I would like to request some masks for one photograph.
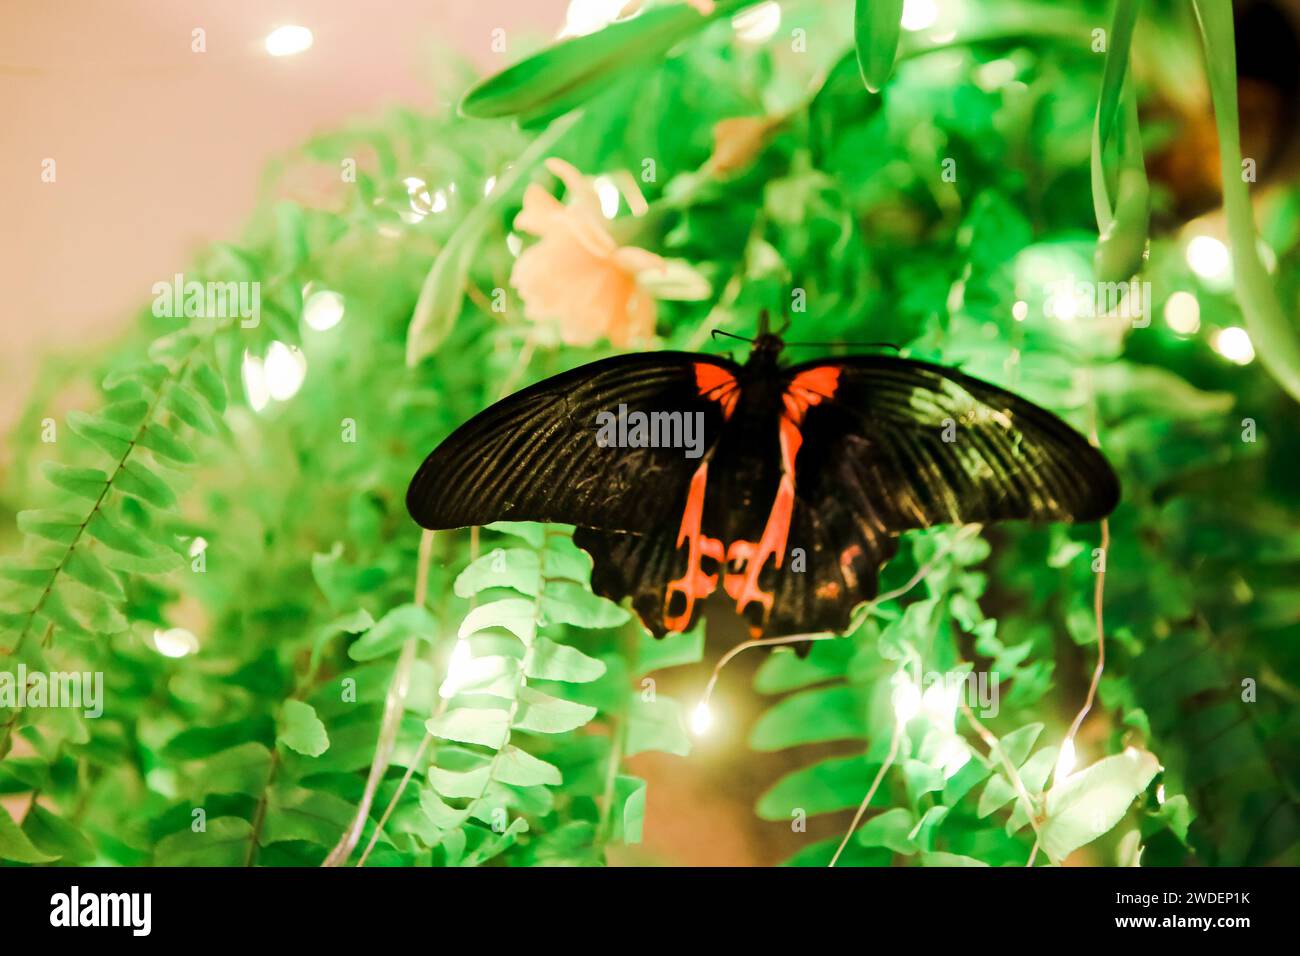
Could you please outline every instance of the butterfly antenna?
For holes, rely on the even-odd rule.
[[[761,309],[759,316],[759,322],[758,331],[760,337],[768,335],[770,330],[770,315],[767,309]]]
[[[746,342],[753,343],[754,340],[743,336],[720,330],[714,329],[711,334],[715,339],[719,336],[735,339]]]
[[[828,348],[839,347],[870,348],[883,348],[901,351],[901,347],[897,344],[886,342],[785,342],[786,347],[824,347]]]

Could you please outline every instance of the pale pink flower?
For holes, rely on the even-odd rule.
[[[588,346],[603,337],[619,347],[648,339],[654,331],[657,314],[656,297],[692,299],[708,295],[707,284],[687,268],[641,248],[619,245],[611,234],[593,183],[567,162],[552,157],[545,166],[567,185],[566,202],[561,202],[536,183],[528,187],[513,227],[538,237],[538,241],[519,253],[509,280],[523,300],[525,317],[535,322],[555,324],[564,343]]]

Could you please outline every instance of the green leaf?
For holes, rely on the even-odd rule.
[[[1123,753],[1105,758],[1055,784],[1046,796],[1046,818],[1042,828],[1042,846],[1049,858],[1058,863],[1076,849],[1094,840],[1114,827],[1122,818],[1136,797],[1145,790],[1160,768],[1156,758],[1148,752],[1130,748]]]
[[[752,3],[723,0],[708,18],[686,4],[671,4],[645,10],[632,19],[615,22],[597,33],[563,40],[487,79],[470,89],[459,104],[462,115],[481,119],[525,116],[544,112],[551,115],[574,107],[623,77],[661,59],[674,45],[702,28],[711,19],[729,15]]]
[[[520,690],[519,705],[514,723],[515,727],[527,731],[549,734],[566,733],[586,724],[596,715],[596,708],[553,697],[531,688],[525,687]]]
[[[83,633],[83,624],[69,610],[64,603],[60,591],[52,589],[45,594],[44,602],[41,607],[41,613],[55,624],[73,633],[78,635]]]
[[[455,580],[454,593],[466,599],[488,588],[511,588],[531,597],[536,595],[541,578],[540,569],[541,561],[537,552],[519,548],[505,549],[498,548],[472,562]]]
[[[192,382],[198,392],[209,405],[218,415],[225,411],[228,397],[225,385],[219,374],[205,360],[199,359],[194,362],[192,374]]]
[[[643,676],[652,672],[672,667],[698,663],[703,657],[705,633],[702,621],[695,629],[682,633],[671,633],[661,638],[656,638],[643,630],[638,633],[636,657],[636,676]]]
[[[91,501],[97,501],[103,492],[109,476],[100,469],[72,467],[56,462],[48,461],[41,464],[41,471],[50,482],[61,489]]]
[[[535,522],[498,521],[485,526],[487,530],[512,536],[524,541],[536,550],[544,546],[546,535],[546,525]]]
[[[903,0],[856,0],[855,7],[854,27],[857,64],[865,86],[869,92],[878,93],[883,87],[893,69],[897,54],[900,35]]]
[[[962,855],[945,852],[935,851],[921,854],[921,860],[922,866],[931,867],[987,867],[989,864],[969,856]]]
[[[68,864],[81,865],[91,864],[96,858],[95,850],[83,834],[74,826],[40,805],[36,804],[31,807],[23,821],[23,831],[38,850],[59,858]]]
[[[690,752],[690,742],[680,702],[659,693],[652,702],[643,700],[639,692],[631,692],[626,735],[626,756],[631,756],[644,751],[655,750],[684,756]]]
[[[329,738],[325,727],[312,706],[302,701],[291,699],[286,701],[281,709],[278,722],[277,741],[289,748],[308,757],[317,757],[329,748]]]
[[[173,563],[180,563],[179,555],[159,544],[137,530],[127,528],[115,522],[101,509],[95,513],[86,525],[86,532],[109,548],[125,554],[147,559],[170,557]]]
[[[493,708],[461,707],[448,710],[442,714],[427,721],[426,727],[429,732],[443,739],[483,745],[495,750],[503,746],[508,735],[510,726],[509,714],[506,710]]]
[[[1227,220],[1236,293],[1255,352],[1266,370],[1294,398],[1300,402],[1300,335],[1281,303],[1259,255],[1252,202],[1248,185],[1241,174],[1240,126],[1237,99],[1237,67],[1234,40],[1234,12],[1231,0],[1192,0],[1202,37],[1219,143],[1220,177]]]
[[[750,745],[758,751],[773,751],[808,743],[863,737],[866,732],[866,696],[861,689],[845,686],[835,686],[796,693],[782,700],[762,714],[750,733]]]
[[[413,604],[403,604],[392,609],[358,639],[348,650],[348,656],[354,661],[367,661],[386,656],[398,650],[407,639],[414,638],[433,641],[437,631],[437,621],[426,608]]]
[[[126,596],[123,587],[114,574],[104,567],[94,553],[84,546],[80,546],[70,552],[62,568],[68,576],[94,591],[114,601],[120,602],[125,600]]]
[[[302,840],[321,846],[332,846],[351,824],[355,810],[354,804],[333,794],[316,790],[274,787],[268,793],[267,808],[264,822],[258,841],[263,846],[291,840]]]
[[[528,821],[522,817],[514,817],[503,832],[487,831],[490,836],[485,835],[482,842],[478,846],[466,853],[459,865],[467,867],[475,867],[487,862],[505,851],[516,842],[518,835],[529,830]]]
[[[235,817],[220,817],[208,820],[204,832],[194,832],[188,829],[163,838],[155,848],[154,865],[187,867],[208,866],[222,866],[231,867],[244,865],[252,838],[252,827],[246,820]]]
[[[568,624],[578,627],[592,629],[610,628],[626,622],[630,616],[630,612],[616,604],[587,590],[584,586],[570,581],[553,581],[548,583],[541,598],[541,610],[548,622]]]
[[[1004,774],[999,773],[990,777],[981,794],[977,808],[977,816],[983,818],[988,816],[1017,797],[1016,789],[1007,779]]]
[[[110,402],[101,409],[99,415],[104,419],[127,430],[123,434],[129,436],[128,440],[132,439],[149,414],[149,403],[139,398],[128,398],[123,400]]]
[[[429,781],[436,791],[444,797],[453,799],[462,798],[477,798],[486,788],[489,778],[490,767],[486,765],[467,771],[455,771],[431,766],[428,772]]]
[[[133,459],[126,462],[117,475],[114,485],[122,491],[158,508],[166,510],[176,506],[176,496],[167,484],[146,466],[137,460]]]
[[[854,641],[846,639],[815,641],[806,657],[799,657],[791,648],[775,648],[760,665],[754,679],[754,688],[765,695],[783,693],[844,676],[855,651]]]
[[[903,761],[902,768],[909,801],[915,806],[919,804],[921,797],[928,793],[942,790],[944,783],[942,770],[919,760],[908,759]]]
[[[69,545],[78,537],[84,518],[69,512],[46,509],[19,511],[16,517],[17,528],[25,534],[33,535],[63,545]]]
[[[259,797],[264,791],[268,781],[272,758],[271,752],[261,743],[248,743],[218,753],[202,765],[196,784],[197,796],[201,799],[212,793],[238,793]]]
[[[789,822],[797,810],[810,816],[859,806],[879,768],[878,764],[868,763],[860,754],[846,757],[833,757],[788,773],[780,779],[757,801],[756,813],[761,819]],[[873,797],[871,807],[888,806],[889,796],[882,787]]]
[[[106,391],[113,391],[124,385],[138,383],[144,387],[155,389],[171,375],[170,370],[164,365],[147,361],[131,363],[109,372],[102,381],[102,388]]]
[[[525,752],[512,745],[500,752],[494,776],[499,782],[524,787],[544,784],[558,787],[562,782],[562,775],[558,768]]]
[[[593,564],[591,557],[584,551],[576,546],[570,536],[550,533],[545,536],[543,554],[546,576],[551,579],[565,579],[574,581],[589,588],[591,572]]]
[[[1024,762],[1038,737],[1045,726],[1041,723],[1031,723],[1016,730],[1000,739],[999,746],[1010,762],[1018,767]]]
[[[593,658],[570,646],[559,644],[545,637],[541,637],[536,640],[527,664],[526,674],[527,678],[580,683],[592,682],[605,674],[606,666],[603,661]]]
[[[916,853],[918,848],[909,835],[914,828],[915,822],[910,812],[901,808],[894,808],[877,815],[864,823],[858,833],[856,839],[864,847],[882,846],[901,854],[908,855]]]
[[[114,458],[119,459],[126,455],[136,434],[135,430],[101,416],[92,415],[73,410],[68,412],[67,417],[68,426],[74,433],[101,448]]]
[[[627,844],[636,844],[642,842],[647,788],[645,780],[635,777],[621,774],[616,777],[614,797],[614,805],[622,807],[613,836]]]
[[[140,445],[167,460],[184,465],[194,464],[197,460],[193,451],[173,434],[158,424],[150,424],[142,431],[138,440]]]
[[[455,672],[444,680],[440,693],[449,697],[461,694],[485,694],[503,698],[513,698],[518,681],[518,671],[520,663],[517,659],[503,655],[486,655],[479,657],[472,657],[460,663]]]
[[[197,396],[180,383],[170,390],[164,402],[164,406],[181,420],[199,432],[210,435],[216,434],[218,430],[208,411]]]
[[[55,861],[59,856],[49,854],[37,848],[22,829],[17,826],[5,808],[0,805],[0,859],[24,863],[43,863]]]
[[[55,577],[58,571],[54,568],[31,568],[19,563],[14,563],[12,559],[5,559],[0,565],[0,576],[29,587],[44,589]]]
[[[535,635],[537,609],[531,600],[507,598],[485,604],[473,609],[466,615],[459,628],[459,637],[463,639],[490,628],[502,628],[511,632],[526,645],[531,643]]]

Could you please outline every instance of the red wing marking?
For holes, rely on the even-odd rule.
[[[664,623],[668,630],[680,632],[688,628],[696,600],[705,600],[717,587],[717,574],[706,574],[702,567],[702,558],[707,557],[721,564],[723,559],[723,546],[720,540],[706,537],[701,532],[703,505],[707,485],[708,461],[699,466],[692,478],[676,544],[679,549],[685,541],[688,545],[688,566],[683,577],[670,582],[665,590]],[[686,605],[680,614],[672,615],[669,610],[675,593],[682,593]]]
[[[727,550],[727,572],[723,581],[727,592],[736,603],[737,611],[742,615],[751,603],[758,602],[763,611],[762,618],[766,622],[774,602],[774,592],[763,590],[759,585],[759,577],[769,558],[773,559],[773,567],[780,568],[784,558],[795,501],[796,458],[802,443],[802,425],[808,408],[832,397],[838,385],[839,369],[832,366],[823,366],[796,375],[783,396],[785,409],[779,421],[779,433],[782,473],[775,500],[758,543],[741,540],[731,542]],[[762,627],[750,628],[754,636],[761,635]]]
[[[733,375],[723,367],[705,362],[694,362],[696,383],[699,394],[708,400],[716,402],[721,405],[725,419],[729,419],[735,408],[739,395],[738,383]]]
[[[804,371],[795,376],[788,387],[785,397],[786,407],[800,425],[808,408],[833,397],[838,387],[840,368],[830,365],[825,365]]]
[[[808,408],[833,397],[838,386],[839,368],[823,366],[796,374],[783,396],[784,410],[778,422],[782,473],[776,496],[759,542],[735,540],[724,550],[722,541],[705,536],[700,529],[707,483],[708,462],[701,464],[691,479],[676,546],[688,545],[688,562],[684,576],[668,583],[665,593],[664,622],[667,629],[678,632],[689,626],[696,601],[705,599],[717,588],[718,574],[706,574],[701,561],[707,557],[728,567],[734,564],[738,570],[725,572],[724,587],[742,615],[750,603],[759,602],[765,622],[771,612],[775,594],[759,587],[759,576],[770,558],[776,568],[782,567],[795,501],[795,462],[802,443],[802,426]],[[721,405],[725,420],[733,414],[740,394],[736,378],[722,367],[699,361],[694,365],[698,394]],[[684,609],[675,615],[668,612],[677,593],[684,597]],[[750,627],[755,637],[761,635],[762,627]]]

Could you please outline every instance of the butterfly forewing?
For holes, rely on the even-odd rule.
[[[494,404],[457,429],[422,463],[407,492],[407,510],[425,528],[448,529],[508,520],[549,521],[615,531],[651,532],[678,516],[695,465],[721,433],[725,402],[738,367],[726,359],[680,352],[614,356],[549,378]],[[618,420],[635,423],[639,414],[669,437],[669,441],[638,447],[636,429],[618,428]],[[613,444],[601,427],[614,416]],[[642,437],[656,442],[656,432]]]

